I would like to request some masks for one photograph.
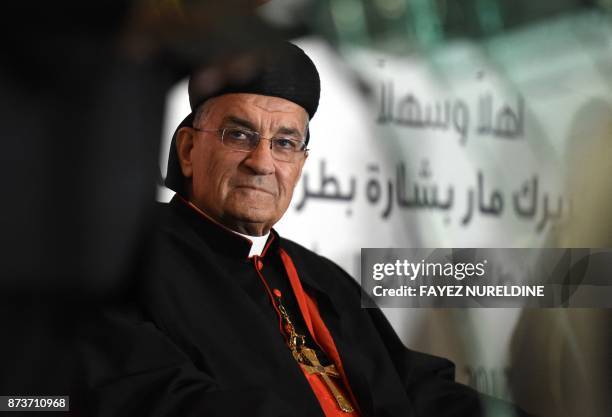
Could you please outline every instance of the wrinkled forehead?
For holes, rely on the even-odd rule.
[[[309,118],[305,109],[294,102],[278,97],[241,93],[227,94],[212,98],[204,103],[207,122],[222,123],[230,119],[239,119],[249,122],[255,128],[269,127],[276,128],[281,126],[295,129],[303,133],[308,123]]]

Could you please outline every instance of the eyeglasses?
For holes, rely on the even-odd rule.
[[[262,139],[269,140],[272,157],[277,160],[287,162],[296,162],[302,158],[307,150],[305,142],[294,138],[278,136],[279,137],[267,138],[261,137],[260,133],[243,128],[236,127],[219,129],[201,129],[193,127],[193,129],[199,132],[214,132],[220,134],[222,144],[234,150],[244,152],[251,152],[255,150]]]

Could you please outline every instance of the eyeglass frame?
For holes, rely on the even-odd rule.
[[[190,128],[198,132],[211,133],[215,133],[220,134],[220,139],[222,144],[230,149],[240,152],[249,153],[254,151],[257,147],[263,138],[264,139],[270,141],[270,145],[269,149],[271,150],[275,139],[279,139],[281,138],[273,137],[269,138],[261,136],[259,132],[246,128],[242,127],[229,127],[214,129],[209,129],[197,128],[190,125]],[[249,150],[236,149],[224,143],[225,130],[236,129],[241,130],[256,134],[258,139],[253,149]],[[293,154],[298,154],[303,152],[305,157],[310,149],[306,148],[306,144],[305,140],[296,141],[295,139],[283,138],[285,140],[301,143],[304,148],[293,152]],[[275,158],[272,152],[273,159],[283,162],[296,162],[299,160],[284,160]]]

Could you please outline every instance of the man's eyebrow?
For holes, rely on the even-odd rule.
[[[278,133],[288,135],[297,135],[295,136],[303,137],[303,134],[297,129],[289,127],[282,126],[278,129]]]
[[[256,131],[255,125],[251,122],[247,120],[234,115],[229,115],[224,117],[222,123],[227,125],[228,123],[247,128],[251,130]],[[297,129],[290,127],[285,126],[281,126],[276,133],[287,135],[295,135],[301,137],[305,136]]]
[[[249,121],[233,115],[229,115],[223,118],[223,124],[229,123],[243,127],[245,127],[251,130],[255,131],[256,129],[253,123]]]

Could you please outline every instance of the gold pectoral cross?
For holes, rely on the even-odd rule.
[[[299,361],[306,371],[310,374],[318,374],[325,383],[331,392],[341,410],[345,412],[349,413],[354,411],[350,403],[341,393],[330,377],[340,378],[340,375],[336,369],[335,365],[322,366],[316,355],[315,351],[309,348],[304,347],[299,352],[300,360]]]
[[[286,310],[281,301],[280,290],[276,296],[276,305],[282,319],[285,333],[287,337],[287,344],[295,360],[310,374],[316,374],[320,376],[334,397],[340,409],[344,412],[350,413],[354,410],[349,401],[344,397],[330,377],[341,378],[334,364],[326,366],[321,365],[315,351],[305,346],[305,335],[298,334]]]

